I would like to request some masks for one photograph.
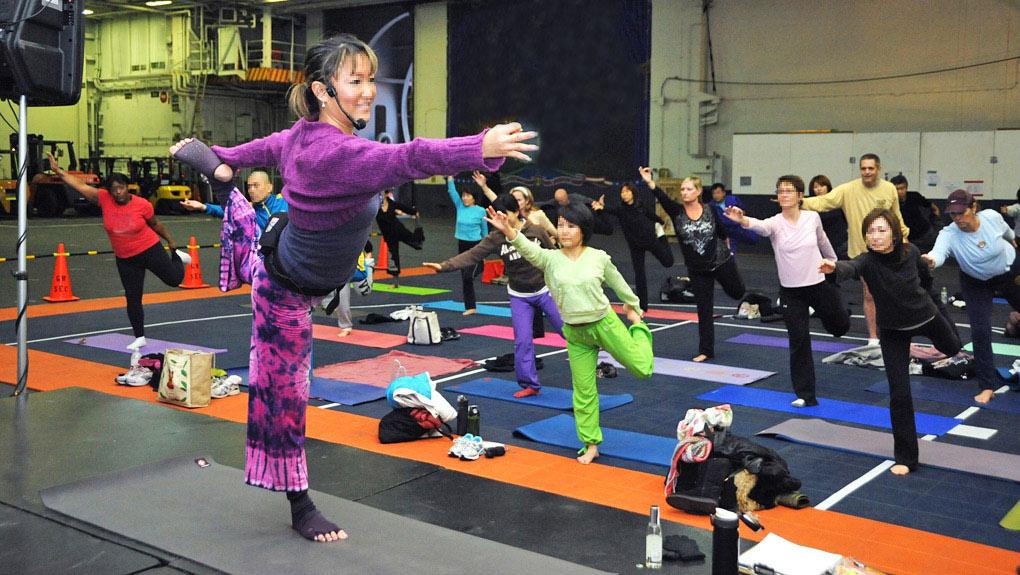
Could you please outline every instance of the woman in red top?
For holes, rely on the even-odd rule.
[[[60,168],[52,154],[48,154],[51,169],[67,184],[91,202],[99,205],[102,210],[103,223],[116,258],[117,267],[125,294],[128,316],[136,339],[126,348],[135,350],[147,345],[144,333],[144,313],[142,303],[143,287],[146,269],[152,272],[167,285],[178,286],[183,280],[186,266],[191,260],[187,254],[177,251],[175,242],[167,229],[155,218],[152,205],[147,201],[128,192],[126,176],[113,172],[108,179],[108,189],[91,187]],[[163,248],[160,238],[166,241],[170,249],[169,257]]]

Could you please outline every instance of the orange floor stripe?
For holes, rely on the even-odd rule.
[[[429,463],[455,471],[638,513],[645,514],[650,504],[661,504],[665,519],[703,529],[710,528],[707,518],[685,514],[666,506],[662,496],[663,476],[601,465],[580,466],[571,458],[513,446],[506,457],[465,462],[446,457],[446,439],[388,445],[379,444],[377,437],[378,420],[354,414],[310,408],[307,419],[308,437],[402,458]],[[1020,563],[1020,553],[905,527],[829,511],[779,508],[760,513],[768,530],[798,543],[850,556],[890,573],[929,573],[952,574],[994,573],[1013,574]],[[43,391],[75,386],[155,403],[155,396],[149,388],[132,388],[114,385],[113,378],[120,371],[117,367],[30,350],[32,370],[29,377],[30,388]],[[210,416],[241,423],[246,421],[247,398],[243,395],[213,401],[212,406],[194,411]],[[6,346],[0,348],[0,381],[13,382],[16,378],[16,349]],[[758,540],[765,535],[742,532],[743,537]]]
[[[30,305],[27,312],[29,318],[98,311],[121,308],[125,307],[124,297],[108,297],[104,298],[85,299],[73,302]],[[250,286],[245,285],[240,288],[225,293],[214,287],[188,290],[173,290],[143,295],[143,304],[154,304],[232,296],[237,295],[250,294]],[[17,307],[9,308],[0,308],[0,321],[7,321],[17,319]]]

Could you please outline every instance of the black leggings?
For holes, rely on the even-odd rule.
[[[641,310],[648,311],[648,290],[645,263],[645,252],[649,252],[666,268],[671,267],[674,263],[673,253],[665,238],[660,238],[649,247],[641,247],[629,245],[631,259],[635,276],[635,290],[640,302]]]
[[[918,442],[909,376],[910,343],[913,337],[920,336],[929,338],[938,351],[950,357],[954,356],[961,350],[961,341],[948,321],[940,314],[936,314],[934,318],[922,325],[913,329],[903,330],[880,328],[880,342],[884,364],[890,392],[890,411],[894,442],[894,461],[913,470],[918,466]]]
[[[482,263],[478,265],[461,269],[462,287],[465,309],[467,310],[476,308],[476,298],[474,282],[474,278],[482,274],[483,267]],[[464,253],[477,245],[480,241],[472,241],[458,240],[458,245],[459,253]]]
[[[746,291],[744,283],[736,266],[735,258],[731,256],[722,264],[710,271],[701,271],[689,270],[691,282],[691,290],[694,295],[697,307],[699,338],[699,353],[710,358],[714,356],[714,283],[717,281],[729,297],[736,300],[740,300]]]
[[[402,242],[416,249],[421,250],[421,244],[417,236],[402,225],[398,223],[387,233],[383,235],[383,240],[386,242],[389,253],[389,260],[386,272],[395,277],[400,275],[401,268],[400,263],[399,244]]]
[[[125,294],[127,313],[135,337],[144,337],[144,312],[142,304],[143,289],[146,270],[150,271],[168,286],[177,286],[182,283],[185,273],[185,265],[176,252],[172,250],[167,254],[161,242],[157,241],[151,247],[136,255],[128,258],[116,258],[117,268]]]
[[[849,312],[838,286],[826,281],[814,285],[791,288],[781,287],[781,302],[783,315],[788,333],[790,353],[790,365],[792,385],[797,396],[809,404],[816,403],[816,379],[811,347],[809,306],[814,308],[816,317],[820,318],[825,329],[834,336],[839,337],[845,334],[850,326]]]

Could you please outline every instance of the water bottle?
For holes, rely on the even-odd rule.
[[[480,436],[480,415],[478,405],[471,405],[468,407],[467,426],[466,433],[471,434],[476,436]]]
[[[941,289],[940,294],[940,300],[943,305],[949,304],[948,303],[948,293],[947,289],[944,285]]]
[[[456,434],[462,436],[467,433],[468,421],[468,399],[463,395],[459,395],[457,399],[457,415]]]
[[[661,569],[663,544],[659,508],[657,505],[652,505],[650,511],[650,518],[646,534],[646,548],[645,567],[649,569]]]
[[[711,522],[713,526],[712,575],[738,575],[738,514],[722,508],[716,508],[715,514],[711,516]]]

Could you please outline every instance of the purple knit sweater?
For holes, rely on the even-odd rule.
[[[385,144],[347,134],[325,122],[300,119],[290,128],[236,147],[211,147],[221,160],[234,168],[278,166],[284,182],[283,195],[289,205],[289,221],[304,230],[317,231],[337,228],[346,222],[374,195],[387,188],[434,175],[449,175],[468,170],[497,171],[503,162],[502,158],[483,159],[481,154],[484,132],[473,136],[438,139],[417,138],[406,144]]]

